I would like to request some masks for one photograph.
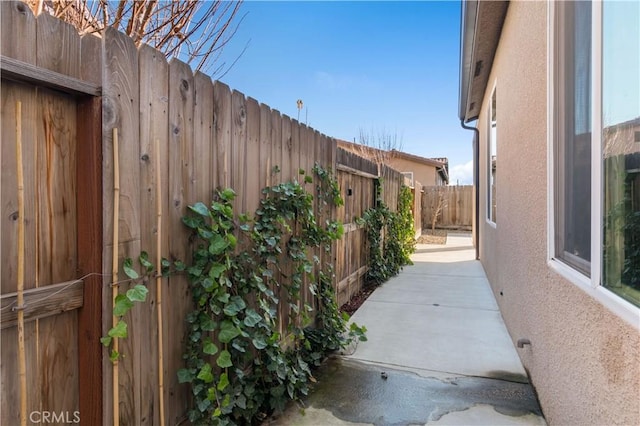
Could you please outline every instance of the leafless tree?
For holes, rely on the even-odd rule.
[[[359,130],[358,143],[359,150],[358,154],[373,161],[379,165],[384,164],[388,164],[390,159],[394,157],[398,151],[402,151],[403,144],[402,135],[398,135],[397,131],[392,133],[384,128],[378,129],[365,130],[361,127]]]
[[[236,32],[244,16],[238,17],[242,0],[118,0],[26,0],[35,14],[48,13],[74,25],[81,34],[99,32],[107,26],[111,26],[129,35],[137,45],[144,43],[149,44],[165,54],[168,59],[176,57],[190,64],[194,69],[209,73],[212,77],[220,77],[233,66],[244,50],[236,58],[230,65],[220,61],[223,49]]]
[[[431,187],[428,189],[429,205],[431,216],[431,228],[432,234],[435,234],[435,227],[439,217],[443,211],[446,206],[445,192],[446,186],[439,187]]]

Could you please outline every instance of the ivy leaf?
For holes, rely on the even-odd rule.
[[[220,193],[220,196],[223,200],[228,201],[232,201],[236,196],[236,194],[233,189],[229,188],[227,188]]]
[[[311,183],[313,182],[313,178],[311,176],[307,175],[306,177],[305,175],[304,182],[307,183]]]
[[[113,310],[113,315],[119,317],[123,316],[130,310],[134,303],[126,296],[122,294],[116,296],[114,305]]]
[[[225,292],[217,297],[217,300],[222,303],[228,303],[230,299],[230,294]]]
[[[126,258],[123,262],[123,270],[127,277],[131,279],[135,279],[139,278],[139,274],[133,268],[133,262],[131,258]]]
[[[183,261],[177,260],[175,261],[174,262],[174,267],[177,269],[175,270],[180,272],[185,270],[186,268],[186,266]]]
[[[215,283],[211,278],[207,277],[202,280],[202,287],[206,290],[204,291],[211,292],[215,287]]]
[[[202,268],[198,266],[192,266],[188,268],[187,272],[191,275],[195,277],[200,277],[202,273]]]
[[[260,350],[264,349],[267,345],[267,343],[264,337],[262,336],[257,336],[253,338],[252,341],[253,344],[256,349]]]
[[[184,225],[191,229],[196,229],[200,227],[203,223],[203,222],[201,217],[185,216],[181,218]]]
[[[154,265],[148,259],[148,254],[146,251],[142,251],[139,257],[139,261],[141,265],[142,266],[147,269],[147,273],[153,271],[154,269]]]
[[[229,385],[229,381],[227,373],[221,373],[217,387],[217,389],[220,391],[224,391],[225,388]]]
[[[215,234],[210,240],[209,253],[213,255],[217,255],[221,254],[225,250],[229,243],[219,234]]]
[[[214,234],[210,230],[199,227],[197,230],[200,237],[206,240],[210,239]]]
[[[221,329],[218,336],[218,340],[222,343],[228,343],[240,334],[237,328],[232,322],[228,321],[223,321],[221,324]]]
[[[229,246],[232,248],[235,248],[237,244],[237,240],[235,236],[232,234],[227,234],[227,241],[229,242]]]
[[[218,348],[210,339],[206,339],[204,344],[203,347],[203,352],[206,354],[210,355],[214,355],[218,352]]]
[[[236,398],[236,403],[238,407],[244,410],[245,408],[246,410],[246,399],[245,395],[241,394]]]
[[[108,331],[108,336],[114,338],[126,338],[128,335],[127,329],[127,325],[125,322],[120,320],[116,325]]]
[[[256,311],[252,309],[248,309],[246,312],[246,315],[244,319],[244,324],[248,327],[253,327],[257,324],[262,320],[262,318]]]
[[[203,365],[203,366],[200,370],[197,376],[198,379],[202,380],[206,383],[210,383],[214,381],[213,380],[212,368],[210,364],[207,363]]]
[[[183,368],[179,370],[178,369],[177,376],[178,374],[179,383],[183,383],[192,382],[194,377],[192,373],[189,369]]]
[[[230,301],[225,307],[223,311],[226,315],[231,316],[236,316],[240,312],[246,308],[246,304],[243,299],[239,296],[233,296]]]
[[[171,263],[168,259],[164,258],[162,258],[161,263],[161,271],[163,276],[167,276],[170,272]]]
[[[217,324],[212,318],[206,317],[200,322],[200,326],[203,331],[212,331],[216,329]]]
[[[198,401],[197,405],[199,410],[204,413],[207,409],[211,406],[212,400],[206,398]]]
[[[211,266],[211,267],[209,271],[209,277],[213,278],[214,279],[218,279],[227,269],[226,265],[221,263],[216,263]]]
[[[129,300],[133,302],[144,302],[148,293],[148,289],[142,284],[138,284],[127,291],[126,295]]]
[[[117,361],[119,357],[119,352],[114,350],[112,350],[109,356],[110,361],[113,362]]]
[[[221,368],[225,368],[232,367],[233,365],[231,361],[231,357],[230,353],[226,350],[223,350],[218,357],[216,362],[219,367]]]
[[[107,347],[111,344],[112,338],[108,336],[105,336],[100,338],[100,342],[106,347]]]
[[[206,205],[201,202],[197,202],[197,203],[189,207],[190,210],[202,216],[207,217],[209,216],[209,210]]]

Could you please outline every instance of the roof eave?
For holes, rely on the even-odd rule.
[[[471,0],[462,2],[461,25],[460,70],[459,103],[459,118],[466,123],[477,118],[487,85],[497,47],[508,6],[508,1],[484,1]]]

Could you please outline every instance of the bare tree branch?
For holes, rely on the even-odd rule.
[[[224,47],[235,34],[244,17],[237,18],[243,0],[58,0],[26,0],[35,14],[48,13],[75,26],[81,34],[98,32],[110,26],[129,35],[137,46],[145,42],[164,53],[168,60],[176,57],[192,65],[195,71],[209,72],[213,78],[219,73],[226,73],[233,66],[246,50],[246,46],[226,70],[225,63],[219,64],[221,54]]]
[[[391,159],[394,158],[397,152],[402,150],[403,143],[401,135],[398,135],[397,131],[392,133],[385,128],[366,130],[361,127],[359,131],[358,141],[359,155],[369,159],[379,165],[384,164],[388,164]]]

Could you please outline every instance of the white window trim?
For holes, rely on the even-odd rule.
[[[588,277],[555,257],[555,206],[554,199],[555,193],[554,122],[555,112],[554,108],[555,78],[555,2],[548,2],[547,15],[547,178],[548,185],[547,212],[547,263],[551,269],[581,289],[590,296],[638,330],[640,330],[640,308],[632,304],[601,285],[602,261],[602,197],[603,191],[602,172],[603,164],[601,156],[602,150],[602,113],[601,109],[602,93],[602,1],[593,1],[592,6],[592,136],[591,211],[591,277]]]
[[[493,110],[492,102],[495,92],[496,94],[497,78],[493,83],[488,102],[488,109],[487,107],[488,115],[487,119],[488,121],[487,149],[486,151],[487,159],[486,163],[487,167],[487,195],[486,202],[487,200],[486,217],[486,223],[495,229],[497,226],[497,222],[491,219],[491,213],[493,198],[491,188],[491,175],[492,171],[491,162],[491,147],[492,139],[491,117]],[[497,138],[497,114],[496,116],[496,140]],[[496,197],[497,195],[497,181],[496,183]],[[497,145],[496,143],[496,158],[497,156]],[[496,210],[496,220],[497,218],[497,208]],[[497,105],[497,99],[496,101],[496,107]]]

